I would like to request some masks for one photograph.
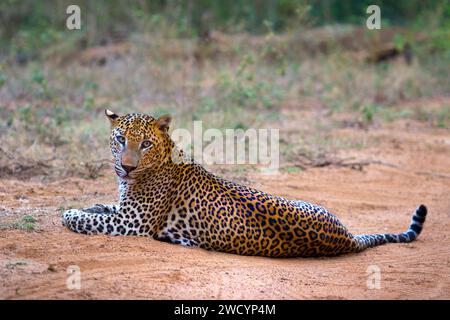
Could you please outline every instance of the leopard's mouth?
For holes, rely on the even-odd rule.
[[[134,182],[135,181],[135,177],[134,179],[130,174],[119,172],[121,171],[116,170],[116,174],[120,179],[125,181],[129,184]]]
[[[131,178],[128,173],[119,166],[116,165],[115,168],[115,172],[118,177],[122,179],[124,179],[126,180]]]
[[[125,177],[126,175],[127,177],[127,173],[120,169],[116,166],[115,167],[115,171],[116,175],[120,177],[121,178]]]
[[[135,181],[142,171],[142,169],[137,169],[130,172],[125,171],[120,165],[115,165],[114,167],[116,175],[121,179],[129,183],[131,183]]]

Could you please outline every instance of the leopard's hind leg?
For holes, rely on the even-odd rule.
[[[298,200],[292,200],[291,203],[295,206],[307,212],[313,212],[317,215],[326,215],[332,217],[332,226],[327,228],[327,232],[321,235],[326,240],[319,247],[312,251],[314,255],[335,255],[344,253],[359,252],[368,248],[390,243],[407,243],[416,240],[423,228],[427,213],[427,207],[421,204],[414,212],[411,223],[407,231],[400,233],[389,233],[354,235],[348,232],[346,228],[341,224],[337,218],[322,207],[317,206]]]

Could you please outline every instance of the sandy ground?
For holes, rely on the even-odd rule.
[[[375,143],[360,150],[344,151],[344,155],[350,155],[360,159],[380,160],[393,165],[373,164],[365,167],[362,171],[338,167],[313,168],[295,173],[281,173],[277,175],[250,174],[246,177],[254,187],[294,199],[300,199],[324,205],[339,217],[353,233],[398,232],[406,230],[415,206],[424,202],[430,210],[423,233],[417,241],[409,244],[391,244],[367,250],[361,253],[329,258],[309,258],[275,259],[232,255],[179,246],[139,237],[86,236],[72,233],[60,225],[61,209],[69,207],[84,207],[97,203],[110,203],[115,201],[117,194],[115,177],[109,176],[96,180],[69,179],[50,182],[3,179],[0,183],[0,222],[7,223],[28,214],[38,218],[38,230],[31,232],[13,229],[0,230],[0,299],[247,299],[450,299],[450,135],[448,130],[430,127],[414,121],[397,121],[370,130],[340,129],[339,135],[363,135]],[[81,289],[67,289],[67,267],[77,265],[81,271]],[[380,268],[380,289],[370,289],[367,283],[371,279],[370,268]]]

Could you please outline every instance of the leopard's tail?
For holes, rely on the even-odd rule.
[[[427,209],[425,205],[420,205],[415,211],[413,215],[411,223],[408,230],[405,232],[397,234],[377,234],[359,235],[355,235],[354,238],[357,244],[357,251],[361,251],[367,248],[385,244],[388,243],[407,243],[415,240],[422,231],[425,220],[427,213]]]

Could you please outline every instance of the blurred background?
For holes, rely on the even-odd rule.
[[[306,167],[327,165],[344,150],[361,150],[378,142],[363,133],[404,119],[448,131],[450,124],[449,82],[450,50],[450,1],[400,0],[396,1],[354,0],[185,0],[97,1],[2,0],[0,7],[0,177],[51,179],[76,175],[94,179],[105,173],[110,158],[108,146],[109,125],[102,112],[106,107],[118,113],[143,112],[155,115],[170,113],[174,119],[173,127],[191,128],[193,120],[202,120],[205,128],[280,128],[281,170],[293,173]],[[370,30],[366,28],[367,6],[377,4],[381,9],[381,30]],[[81,8],[81,30],[68,30],[66,7],[75,3]],[[229,170],[253,170],[246,166]]]

